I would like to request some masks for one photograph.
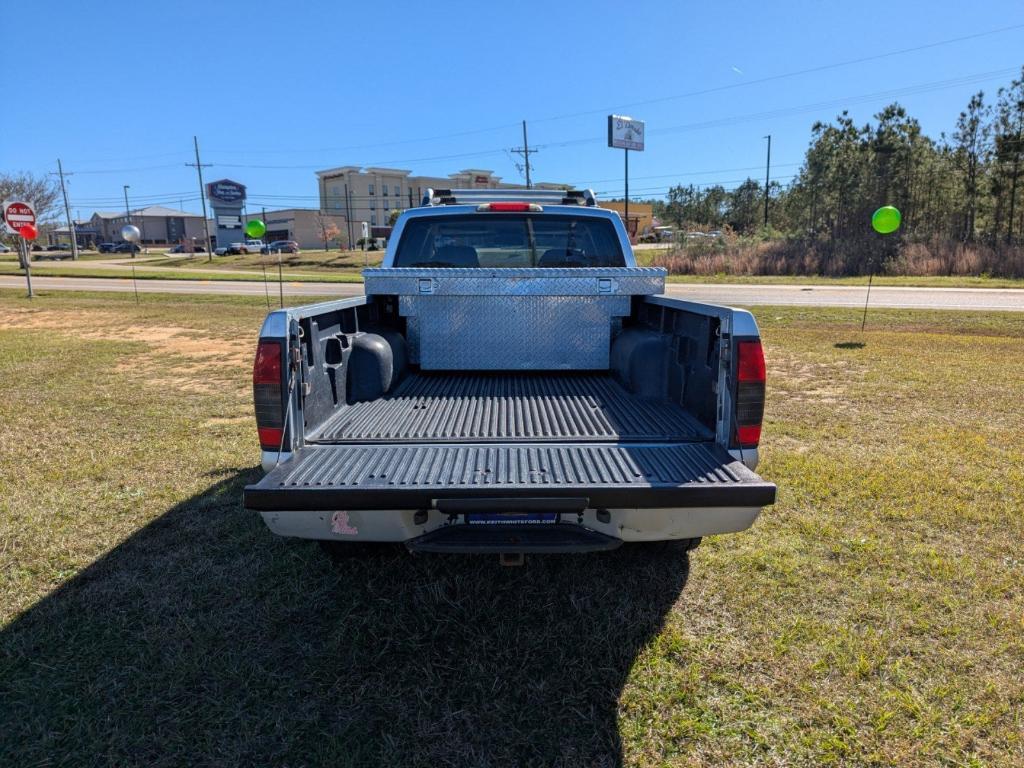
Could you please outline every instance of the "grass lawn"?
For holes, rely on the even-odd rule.
[[[711,538],[690,556],[626,547],[609,555],[531,558],[523,568],[501,569],[493,557],[411,557],[394,549],[333,565],[313,544],[276,538],[240,506],[241,486],[259,476],[249,381],[254,341],[263,313],[259,299],[146,295],[138,308],[130,295],[52,293],[30,302],[14,291],[0,291],[0,622],[0,765],[502,765],[787,765],[1024,766],[1024,474],[1018,448],[1024,429],[1024,316],[1017,314],[875,310],[863,335],[856,310],[759,307],[769,365],[769,393],[760,473],[779,484],[779,500],[747,533]]]

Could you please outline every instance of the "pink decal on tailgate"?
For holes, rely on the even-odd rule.
[[[358,535],[358,530],[349,523],[348,511],[337,511],[333,513],[331,521],[331,529],[333,533],[344,535]]]

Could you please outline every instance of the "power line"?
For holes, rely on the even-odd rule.
[[[1017,67],[1001,69],[913,85],[902,88],[880,91],[760,112],[737,115],[696,123],[690,123],[649,129],[648,133],[658,135],[719,127],[744,122],[779,118],[856,104],[974,84],[1016,73]],[[388,159],[359,163],[364,166],[395,164],[407,164],[505,154],[508,150],[496,148],[487,150],[412,158]],[[274,170],[322,170],[325,164],[274,164],[218,163],[217,167]],[[535,145],[530,150],[531,154],[542,149],[561,148],[606,142],[606,136],[590,136]]]
[[[682,171],[674,173],[639,176],[633,176],[630,178],[639,180],[666,178],[675,178],[689,176],[706,175],[720,173],[760,170],[762,166],[754,166],[727,168],[699,171]],[[614,182],[619,181],[620,176],[614,178],[584,180],[578,183],[582,184],[586,183],[588,184]],[[794,167],[802,165],[802,163],[776,163],[776,167]]]
[[[719,127],[760,120],[786,117],[833,108],[950,88],[983,82],[1016,73],[1018,68],[1013,67],[931,82],[895,89],[839,98],[827,101],[782,108],[767,111],[737,115],[706,121],[647,129],[649,134],[658,135]],[[537,145],[542,148],[563,148],[607,141],[605,137],[593,136]]]
[[[1016,24],[872,55],[824,64],[774,75],[687,92],[620,104],[599,109],[592,109],[532,119],[534,123],[549,122],[596,114],[606,114],[616,110],[642,106],[732,90],[879,60],[995,35],[1024,28],[1024,24]],[[337,152],[421,143],[498,131],[518,127],[517,122],[493,126],[411,139],[314,149],[212,149],[212,153],[235,154],[275,154]]]
[[[498,131],[518,127],[517,123],[501,125],[426,137],[421,137],[368,144],[296,150],[292,149],[211,149],[210,152],[228,154],[277,154],[335,152],[342,152],[363,149],[372,149],[383,147],[422,143]]]
[[[162,165],[147,166],[131,168],[124,168],[97,170],[78,170],[75,174],[88,175],[117,174],[163,169],[176,168],[180,166],[177,164],[160,164]]]
[[[390,164],[398,164],[424,162],[503,154],[506,150],[499,148],[470,152],[415,158],[386,159],[363,162],[359,164],[366,167]],[[320,170],[324,169],[324,163],[295,165],[275,165],[228,163],[216,162],[217,167],[280,170]]]
[[[551,117],[534,119],[530,122],[546,122],[596,114],[605,114],[620,109],[625,109],[715,93],[772,82],[790,78],[883,59],[993,35],[1024,28],[1024,24],[1015,24],[986,31],[947,39],[912,47],[812,67],[785,73],[678,94],[620,104],[600,109],[588,110]]]

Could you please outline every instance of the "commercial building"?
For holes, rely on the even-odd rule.
[[[354,242],[359,239],[362,221],[379,230],[374,234],[384,234],[379,229],[387,226],[392,212],[418,206],[426,189],[523,189],[526,185],[506,183],[490,169],[465,169],[444,177],[416,176],[410,170],[375,167],[364,168],[350,165],[317,171],[319,191],[320,210],[340,217],[346,222],[345,233]],[[566,189],[570,185],[555,183],[539,183],[532,186],[542,189]]]
[[[295,240],[302,249],[320,249],[324,247],[325,239],[330,247],[354,247],[354,242],[349,244],[346,219],[342,216],[305,209],[284,209],[271,211],[260,212],[259,216],[264,216],[267,231],[262,240],[268,243],[278,240]],[[246,219],[251,219],[255,216],[251,211]]]
[[[628,215],[629,221],[625,223],[630,236],[634,238],[651,230],[654,226],[653,207],[651,203],[640,203],[630,202]],[[625,203],[621,201],[599,201],[598,205],[602,208],[614,210],[624,219],[625,213]]]
[[[122,242],[120,231],[126,224],[131,223],[140,229],[142,245],[166,245],[177,244],[188,238],[194,238],[197,243],[203,243],[205,238],[202,216],[160,206],[150,206],[131,210],[130,222],[126,212],[95,212],[90,219],[75,222],[76,237],[80,245],[86,246],[103,242]],[[55,228],[50,235],[51,242],[70,242],[70,237],[67,226]]]
[[[80,248],[88,247],[90,243],[97,243],[102,241],[97,239],[98,233],[91,225],[91,220],[74,220],[76,239]],[[71,240],[69,227],[66,225],[54,227],[47,232],[47,242],[52,245],[63,244],[69,244]]]

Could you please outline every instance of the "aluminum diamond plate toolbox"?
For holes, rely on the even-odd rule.
[[[411,295],[652,295],[664,293],[666,269],[651,267],[611,267],[607,268],[371,268],[363,271],[366,294]]]
[[[617,268],[462,268],[398,268],[368,269],[364,274],[367,295],[398,295],[400,315],[406,317],[410,359],[426,370],[597,370],[608,368],[612,328],[630,312],[630,296],[660,294],[664,289],[665,270],[658,268],[621,267]]]

